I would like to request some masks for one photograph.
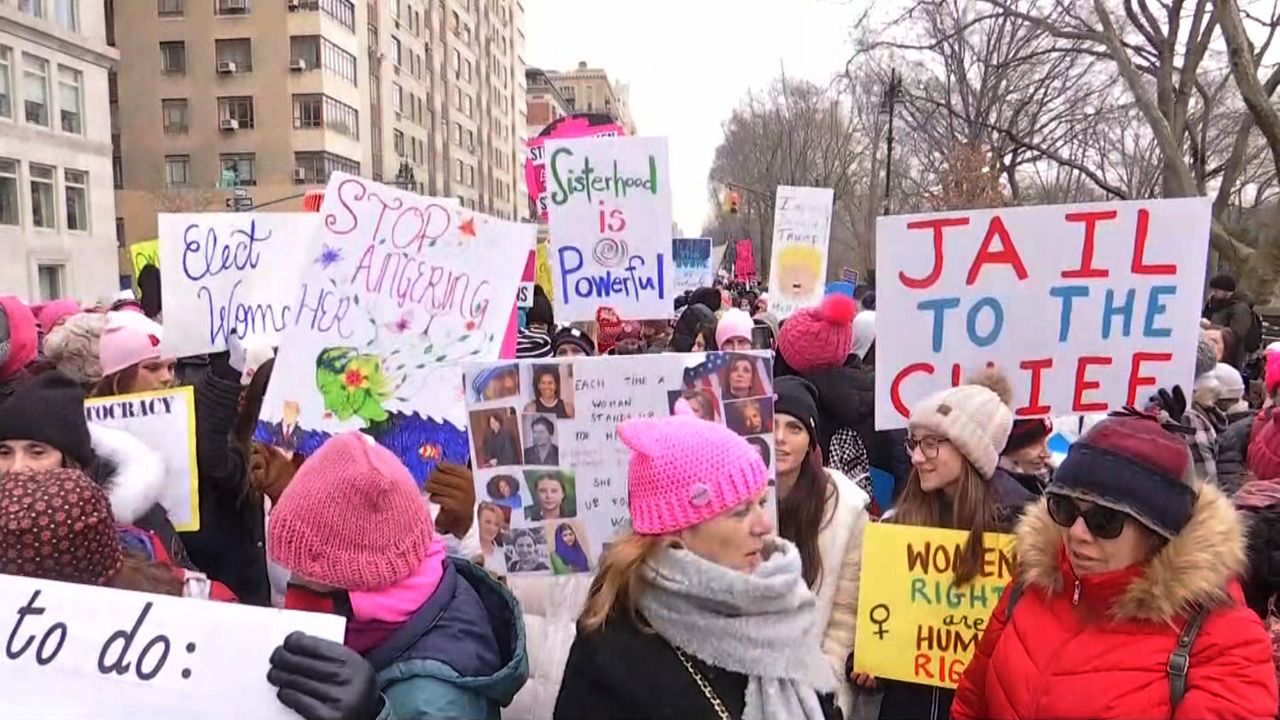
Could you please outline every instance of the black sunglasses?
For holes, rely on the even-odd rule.
[[[1078,518],[1083,518],[1090,533],[1097,538],[1109,540],[1119,537],[1123,532],[1127,515],[1122,512],[1102,506],[1095,506],[1083,511],[1074,499],[1061,495],[1051,494],[1046,498],[1049,515],[1059,525],[1065,528],[1071,528]]]

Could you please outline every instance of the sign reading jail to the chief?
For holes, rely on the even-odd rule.
[[[975,576],[968,582],[957,585],[954,578],[967,550],[968,531],[876,523],[868,526],[864,535],[855,648],[854,670],[882,678],[955,688],[974,653],[988,621],[1013,574],[1012,535],[984,534]]]

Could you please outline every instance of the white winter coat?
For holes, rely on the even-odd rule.
[[[821,633],[819,640],[822,649],[838,680],[837,700],[846,718],[854,718],[854,696],[844,671],[847,658],[853,649],[855,637],[863,534],[869,519],[867,508],[870,502],[868,495],[851,480],[838,471],[828,468],[827,472],[836,490],[829,501],[818,540],[822,563],[822,574],[815,589],[817,622],[815,626]]]

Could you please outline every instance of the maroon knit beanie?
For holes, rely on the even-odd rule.
[[[1036,418],[1034,419],[1021,419],[1014,422],[1008,439],[1002,454],[1006,454],[1020,450],[1046,438],[1052,433],[1053,425],[1048,418]]]
[[[838,293],[827,294],[819,306],[800,310],[788,318],[781,326],[778,341],[779,351],[787,364],[798,373],[802,375],[818,369],[838,367],[844,363],[852,349],[854,339],[852,321],[856,312],[856,305],[852,298]]]
[[[109,501],[104,491],[80,471],[71,468],[36,472],[23,471],[7,474],[0,483],[0,573],[36,578],[101,586],[118,573],[123,563],[123,553]]]

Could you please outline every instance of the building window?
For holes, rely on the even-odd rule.
[[[462,184],[464,177],[464,166],[461,160],[455,160],[455,181]]]
[[[219,120],[236,120],[238,129],[252,129],[254,125],[254,104],[252,96],[238,96],[234,97],[218,97]]]
[[[41,58],[24,53],[23,57],[24,65],[23,73],[24,77],[24,105],[26,122],[47,127],[50,125],[48,96],[48,62]]]
[[[167,75],[185,75],[186,63],[185,44],[181,41],[176,42],[163,42],[159,44],[161,55],[161,73]]]
[[[476,151],[475,150],[475,135],[473,130],[468,129],[466,132],[467,140],[467,149],[472,152]]]
[[[11,50],[7,47],[0,46],[0,117],[12,119],[13,115],[12,102],[13,97],[12,86],[12,71]]]
[[[354,32],[355,22],[355,8],[352,0],[320,0],[320,6],[323,11],[350,31]]]
[[[59,65],[58,70],[59,96],[59,108],[61,127],[62,131],[75,134],[83,134],[82,111],[83,83],[83,77],[81,72],[72,68]]]
[[[472,64],[470,60],[466,59],[463,64],[464,71],[463,76],[466,81],[471,82],[472,80]]]
[[[396,154],[402,158],[405,154],[405,138],[404,134],[401,130],[397,129],[393,131],[393,147]]]
[[[122,157],[118,155],[114,155],[112,159],[113,183],[113,187],[116,189],[123,189],[124,185],[123,180],[123,170]]]
[[[56,229],[56,209],[54,187],[54,167],[31,164],[29,168],[33,225],[38,228]]]
[[[464,105],[463,113],[468,117],[472,117],[473,106],[472,101],[472,97],[468,94],[463,97]]]
[[[303,171],[301,179],[295,175],[295,184],[320,183],[326,183],[330,174],[335,171],[340,171],[358,175],[360,171],[359,162],[328,152],[313,151],[315,152],[295,152],[295,166]]]
[[[190,182],[190,157],[187,155],[170,155],[165,157],[166,171],[166,182],[169,187],[180,187],[187,186]]]
[[[66,214],[66,229],[70,231],[77,231],[84,232],[89,230],[88,199],[88,174],[83,171],[67,169],[64,172],[64,183]]]
[[[251,4],[250,0],[215,0],[215,15],[248,15],[251,11]]]
[[[186,134],[189,128],[188,111],[188,101],[185,97],[175,99],[162,99],[162,115],[164,134]]]
[[[53,0],[54,19],[58,25],[69,32],[79,32],[80,24],[79,0]]]
[[[254,153],[234,153],[232,154],[221,154],[220,159],[221,170],[223,174],[230,173],[235,177],[235,185],[242,186],[249,186],[256,185],[256,157]]]
[[[64,281],[65,267],[61,265],[48,265],[42,264],[37,266],[39,289],[42,301],[51,301],[64,297],[65,285]]]
[[[18,0],[18,7],[19,11],[37,18],[45,18],[45,8],[44,4],[45,0]]]
[[[401,67],[402,57],[402,51],[401,44],[398,38],[392,36],[391,41],[391,55],[393,64],[397,67]]]
[[[297,129],[321,127],[323,123],[322,110],[322,96],[317,94],[303,95],[294,94],[293,99],[293,127]]]
[[[226,63],[233,64],[237,73],[252,72],[252,50],[250,38],[239,38],[237,39],[221,39],[215,40],[215,49],[216,59],[219,64]]]
[[[0,225],[20,225],[18,178],[18,161],[11,159],[0,158]]]
[[[357,78],[357,64],[356,57],[327,39],[321,38],[322,61],[324,69],[347,81],[354,86],[358,85]]]
[[[403,94],[402,87],[397,83],[392,83],[392,98],[393,108],[397,114],[403,113]]]
[[[184,15],[184,0],[157,0],[157,11],[159,16],[164,17],[179,17]]]
[[[304,61],[308,69],[320,67],[320,36],[313,35],[305,36],[291,36],[290,40],[291,54],[291,59]]]

